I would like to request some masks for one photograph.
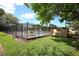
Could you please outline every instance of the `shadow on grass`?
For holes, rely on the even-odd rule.
[[[66,38],[56,37],[54,40],[53,38],[51,39],[57,42],[63,42],[70,46],[74,47],[79,50],[79,40],[75,40],[70,38]]]
[[[38,51],[40,52],[37,52],[33,51],[36,53],[32,53],[33,49],[35,49],[33,46],[30,50],[28,47],[27,53],[26,51],[27,56],[72,56],[73,54],[69,52],[66,52],[61,50],[57,47],[56,46],[52,47],[52,49],[51,53],[47,53],[50,52],[48,50],[50,45],[44,45],[44,47],[40,50]]]
[[[74,54],[72,52],[68,52],[60,50],[58,47],[53,47],[53,51],[54,50],[52,54],[54,55],[52,56],[72,56]]]

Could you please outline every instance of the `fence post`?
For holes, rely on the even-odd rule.
[[[27,24],[27,40],[28,38],[28,29],[29,31],[28,25],[28,21]]]
[[[49,36],[51,34],[50,31],[50,22],[49,25]]]
[[[22,23],[21,32],[21,36],[23,39],[23,25]]]
[[[39,28],[40,26],[38,24],[38,37],[39,35]]]

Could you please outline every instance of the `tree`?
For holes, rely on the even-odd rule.
[[[17,24],[19,20],[18,18],[9,13],[5,13],[3,16],[3,18],[4,18],[6,22],[4,23],[11,24]]]
[[[79,21],[72,21],[70,25],[71,28],[74,28],[79,31]]]
[[[5,15],[5,12],[1,7],[0,10],[0,15],[1,17],[4,13]]]
[[[5,12],[1,7],[0,10],[0,24],[1,24],[3,20],[2,21],[2,17],[5,13]]]
[[[35,13],[37,16],[36,17],[42,24],[46,24],[50,23],[51,19],[52,21],[54,17],[59,16],[60,17],[59,21],[61,22],[65,21],[67,23],[65,24],[72,22],[75,24],[74,22],[78,21],[79,21],[79,15],[78,17],[79,13],[79,4],[71,4],[73,3],[67,4],[68,3],[64,4],[63,3],[61,4],[55,4],[49,3],[51,4],[47,3],[41,3],[43,4],[39,3],[32,3],[34,4],[30,3],[30,4],[25,3],[25,5],[32,9]],[[69,32],[67,27],[66,26],[67,30],[67,37]],[[77,25],[76,24],[76,26],[77,26]],[[78,23],[79,23],[79,22],[78,22]]]
[[[62,4],[64,3],[60,4],[55,4],[49,3],[51,4],[47,3],[41,3],[43,4],[39,3],[32,3],[34,4],[30,3],[30,4],[25,3],[25,5],[32,9],[33,11],[34,9],[34,13],[35,12],[37,16],[36,16],[38,20],[41,20],[39,21],[43,24],[46,24],[50,22],[52,19],[53,21],[54,16],[59,16],[62,18],[58,20],[60,20],[60,22],[63,22],[65,20],[66,21],[70,21],[79,20],[79,15],[78,17],[79,13],[79,4],[71,4],[73,3],[69,4]]]
[[[9,28],[11,30],[15,29],[20,25],[18,21],[19,19],[14,16],[13,15],[9,13],[5,13],[4,15],[0,17],[0,30],[3,31],[7,31]],[[16,28],[16,26],[17,26],[17,27]],[[14,29],[12,29],[12,28],[13,28]]]

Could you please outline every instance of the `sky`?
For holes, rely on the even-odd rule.
[[[20,21],[22,23],[27,23],[28,22],[34,24],[40,24],[40,22],[36,19],[35,14],[33,11],[34,10],[32,10],[23,4],[27,1],[23,0],[8,0],[10,1],[6,0],[0,0],[0,8],[3,8],[5,10],[6,14],[7,12],[12,14],[17,17]],[[60,18],[56,17],[55,16],[54,20],[51,21],[51,25],[52,24],[56,25],[60,27],[64,27],[65,26],[65,22],[61,23],[60,23],[58,19]]]

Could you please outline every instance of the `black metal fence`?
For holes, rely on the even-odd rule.
[[[23,23],[19,25],[17,24],[10,24],[7,26],[6,27],[7,30],[5,30],[5,27],[3,31],[15,37],[28,39],[33,38],[44,36],[49,35],[49,27],[44,26],[36,24],[32,24],[26,23],[27,24],[24,23],[23,25]]]

